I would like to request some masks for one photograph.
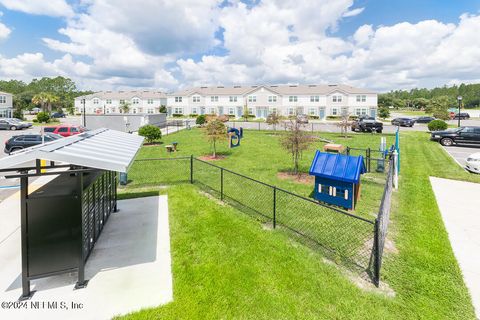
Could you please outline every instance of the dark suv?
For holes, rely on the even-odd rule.
[[[438,141],[445,146],[450,146],[454,144],[467,144],[480,145],[480,127],[475,127],[469,126],[467,127],[460,127],[460,128],[443,131],[437,131],[431,133],[431,140]]]
[[[42,144],[42,136],[39,134],[33,134],[31,135],[17,135],[12,137],[5,142],[5,146],[4,151],[5,153],[9,154],[16,151],[37,145]],[[45,143],[62,138],[62,136],[56,134],[46,133],[44,135],[44,141]]]
[[[470,115],[467,113],[458,113],[454,115],[453,119],[458,120],[456,119],[467,120],[470,118]]]

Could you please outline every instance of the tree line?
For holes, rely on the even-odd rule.
[[[81,95],[93,93],[92,91],[79,91],[76,86],[75,82],[68,78],[59,76],[54,78],[44,77],[40,79],[34,79],[28,83],[18,80],[0,80],[0,91],[11,93],[13,97],[14,117],[23,118],[23,111],[27,110],[31,110],[36,107],[42,108],[45,112],[51,112],[55,110],[60,111],[65,110],[73,115],[74,109],[74,98]]]

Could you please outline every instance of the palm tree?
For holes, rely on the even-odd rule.
[[[48,111],[46,112],[50,113],[52,108],[52,104],[58,103],[59,99],[60,98],[50,93],[48,93],[42,92],[33,96],[32,101],[33,104],[40,105],[43,111]]]
[[[129,113],[130,109],[130,103],[126,102],[124,103],[119,107],[121,108],[119,108],[122,113]]]

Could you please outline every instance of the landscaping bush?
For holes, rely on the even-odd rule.
[[[161,105],[159,109],[159,112],[162,113],[168,113],[167,108],[165,105]]]
[[[201,125],[205,124],[206,120],[206,115],[199,115],[196,119],[196,123],[197,125]]]
[[[441,120],[432,120],[428,125],[429,132],[430,131],[438,131],[445,130],[448,128],[448,124],[445,121]]]
[[[35,123],[38,123],[38,121],[35,117],[32,121]]]
[[[198,114],[194,113],[190,114],[189,115],[190,118],[194,118],[198,117]]]
[[[49,122],[50,118],[50,115],[46,112],[42,112],[44,111],[37,113],[37,118],[38,122],[42,123],[46,123]]]
[[[338,120],[342,117],[339,116],[327,116],[327,120]]]
[[[389,117],[390,117],[390,109],[389,111],[388,107],[382,107],[378,108],[378,114],[381,119],[385,119]]]
[[[151,125],[145,125],[141,127],[140,126],[138,133],[141,136],[145,137],[147,143],[151,143],[162,138],[161,130],[157,126]]]
[[[314,120],[319,119],[319,116],[313,115],[309,115],[308,118]]]
[[[178,118],[183,117],[183,114],[174,113],[173,115],[172,113],[172,117],[177,117]]]
[[[255,118],[255,115],[249,114],[247,115],[242,115],[242,118]]]

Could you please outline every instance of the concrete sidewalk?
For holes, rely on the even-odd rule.
[[[456,258],[461,268],[466,285],[469,289],[476,312],[477,318],[480,318],[480,184],[453,180],[430,177],[431,184],[435,194],[447,232]]]
[[[85,289],[73,290],[78,275],[74,273],[39,279],[32,281],[32,290],[37,290],[31,299],[18,307],[0,308],[0,319],[110,319],[115,316],[165,304],[173,300],[173,285],[172,280],[167,196],[159,196],[118,201],[119,212],[111,214],[87,262],[85,269],[86,278],[90,281]],[[21,275],[20,226],[19,197],[0,203],[0,221],[8,217],[9,221],[8,225],[3,224],[0,242],[0,303],[15,303],[21,294]]]

